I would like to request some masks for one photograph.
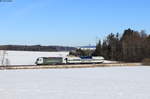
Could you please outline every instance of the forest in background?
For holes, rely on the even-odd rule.
[[[103,40],[101,41],[100,39],[96,46],[96,50],[91,54],[94,56],[103,56],[105,59],[118,61],[133,62],[141,62],[143,59],[150,58],[150,35],[149,35],[143,30],[139,32],[140,31],[136,31],[129,28],[130,29],[124,30],[123,34],[115,33],[117,34],[111,33]]]
[[[0,50],[10,50],[25,51],[69,51],[77,49],[73,47],[58,46],[49,46],[35,45],[30,45],[32,46],[26,45],[0,45]]]

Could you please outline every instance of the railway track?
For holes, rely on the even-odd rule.
[[[0,66],[0,70],[8,70],[23,69],[60,69],[63,68],[61,69],[65,68],[63,69],[68,68],[87,68],[102,67],[111,67],[126,66],[139,66],[142,64],[140,63],[119,63],[107,64],[109,63],[105,64],[104,63],[102,64],[71,64],[67,65],[69,64],[65,65],[21,65],[13,66],[15,65],[9,66]]]

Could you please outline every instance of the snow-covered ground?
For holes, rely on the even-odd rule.
[[[111,67],[93,68],[71,69],[53,69],[33,70],[6,70],[0,71],[0,99],[150,99],[150,67],[146,67],[143,66],[139,67]]]
[[[103,64],[104,63],[118,63],[118,61],[116,61],[104,60]]]

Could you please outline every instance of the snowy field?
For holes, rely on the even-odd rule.
[[[142,67],[111,67],[93,68],[71,69],[53,69],[33,70],[4,70],[0,71],[0,99],[150,99],[150,67],[145,67],[140,66]]]

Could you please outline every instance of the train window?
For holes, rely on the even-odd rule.
[[[39,61],[39,58],[36,60]]]

